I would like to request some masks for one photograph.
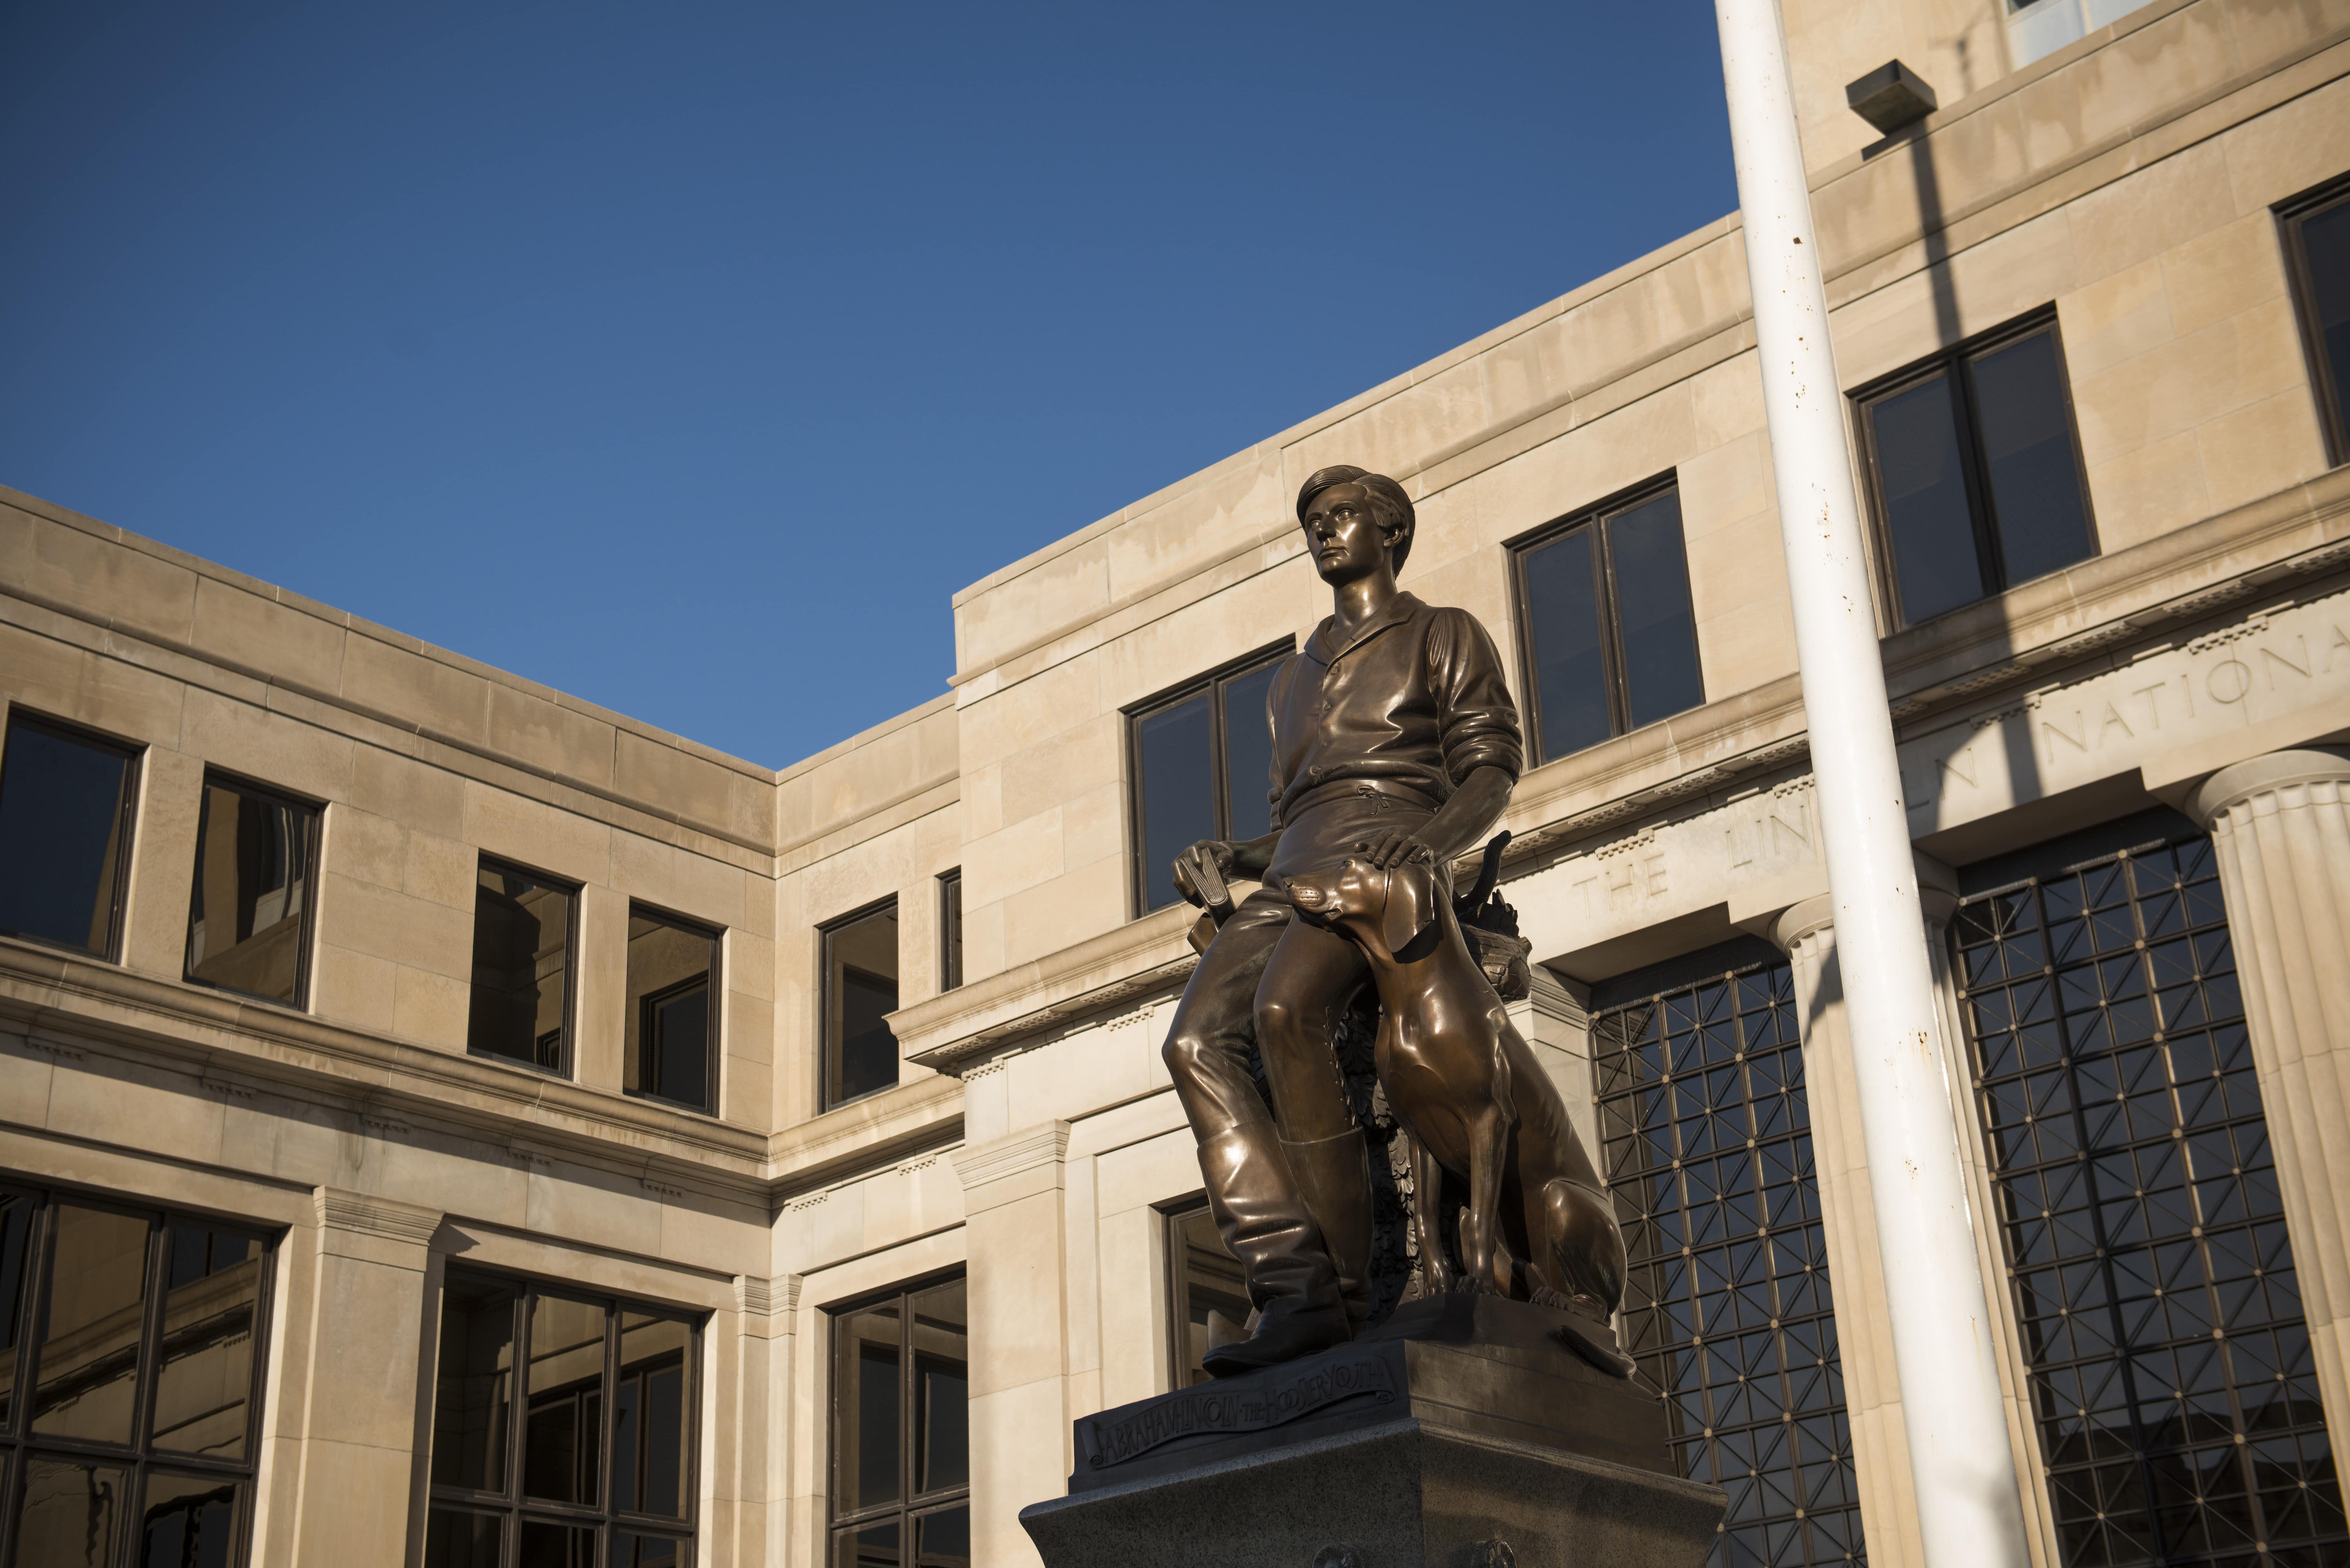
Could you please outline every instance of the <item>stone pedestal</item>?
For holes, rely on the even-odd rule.
[[[1407,1304],[1383,1327],[1339,1349],[1244,1377],[1220,1380],[1088,1417],[1077,1422],[1069,1497],[1027,1507],[1019,1517],[1049,1568],[1699,1568],[1715,1540],[1725,1494],[1672,1472],[1663,1407],[1654,1389],[1601,1373],[1573,1348],[1579,1331],[1565,1314],[1489,1297],[1465,1295]]]

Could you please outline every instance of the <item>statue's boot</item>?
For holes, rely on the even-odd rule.
[[[1283,1151],[1321,1235],[1336,1276],[1352,1333],[1362,1330],[1374,1304],[1371,1273],[1374,1237],[1367,1141],[1358,1130],[1351,1129],[1331,1137],[1303,1143],[1282,1139]]]
[[[1214,1218],[1226,1246],[1243,1265],[1250,1293],[1258,1310],[1254,1331],[1247,1339],[1211,1348],[1203,1358],[1203,1366],[1219,1378],[1255,1371],[1335,1346],[1350,1338],[1347,1308],[1315,1219],[1299,1191],[1275,1131],[1269,1122],[1244,1123],[1201,1141],[1199,1151]]]

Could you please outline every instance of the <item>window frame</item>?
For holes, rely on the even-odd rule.
[[[474,882],[474,930],[469,933],[468,985],[468,1033],[465,1053],[469,1057],[566,1081],[575,1076],[579,978],[580,929],[584,887],[573,880],[537,870],[523,863],[485,851],[478,851]],[[484,868],[519,876],[567,892],[567,910],[565,940],[565,991],[559,1024],[562,1038],[556,1064],[551,1066],[475,1048],[470,1033],[473,943],[479,924],[480,875]]]
[[[846,1041],[840,1025],[841,989],[836,978],[836,969],[852,967],[834,961],[834,942],[840,932],[886,909],[899,909],[899,898],[894,891],[823,923],[817,928],[820,981],[818,989],[818,1114],[823,1114],[882,1095],[904,1083],[901,1044],[898,1075],[890,1084],[844,1098],[834,1098],[833,1090],[840,1079],[840,1054]],[[902,1007],[904,999],[901,910],[899,974],[893,980]]]
[[[725,950],[725,929],[640,899],[630,898],[627,909],[629,920],[642,916],[706,939],[711,946],[710,965],[702,981],[709,990],[705,1046],[707,1056],[705,1077],[710,1103],[703,1106],[639,1089],[622,1088],[625,1096],[698,1115],[717,1116],[722,1101],[723,964]],[[688,979],[636,997],[633,1004],[638,1011],[637,1074],[640,1085],[645,1080],[643,1055],[649,1045],[651,1004],[683,993],[695,982]],[[629,990],[625,953],[622,972],[624,999]],[[578,916],[575,898],[574,919]]]
[[[321,881],[320,857],[326,805],[222,768],[207,765],[200,788],[208,793],[216,780],[237,792],[307,815],[303,846],[309,887],[299,919],[294,999],[291,1002],[195,977],[189,954],[207,828],[205,797],[200,794],[197,833],[193,853],[196,876],[192,878],[189,912],[182,934],[182,982],[298,1012],[308,1012],[318,898]]]
[[[501,1518],[500,1563],[511,1566],[519,1557],[521,1521],[533,1519],[598,1528],[602,1535],[600,1556],[608,1556],[612,1532],[623,1530],[676,1539],[683,1544],[680,1568],[689,1568],[700,1556],[699,1483],[702,1374],[709,1313],[619,1294],[599,1293],[503,1268],[451,1263],[430,1301],[434,1334],[433,1397],[421,1430],[426,1532],[434,1511]],[[505,1490],[500,1494],[483,1492],[432,1480],[432,1449],[439,1423],[441,1322],[449,1274],[511,1286],[513,1366],[505,1459]],[[607,1313],[597,1447],[598,1503],[593,1506],[526,1496],[524,1490],[530,1427],[529,1338],[532,1305],[542,1297],[599,1306]],[[631,1310],[685,1324],[689,1339],[681,1359],[687,1378],[682,1399],[680,1495],[684,1512],[679,1519],[614,1508],[610,1475],[620,1367],[621,1314]]]
[[[938,917],[939,940],[938,965],[938,989],[941,993],[960,989],[963,983],[962,919],[962,872],[960,865],[939,874],[936,879],[939,891]]]
[[[2301,234],[2306,219],[2350,202],[2350,173],[2345,173],[2274,204],[2272,210],[2275,217],[2308,376],[2329,468],[2350,462],[2350,387],[2334,387],[2315,318],[2314,282]]]
[[[1677,467],[1651,477],[1505,542],[1509,562],[1513,631],[1527,722],[1522,724],[1529,770],[1556,760],[1544,749],[1532,600],[1526,573],[1529,558],[1536,552],[1587,529],[1596,556],[1595,584],[1598,598],[1594,609],[1602,628],[1601,653],[1612,741],[1632,732],[1629,680],[1627,670],[1614,556],[1607,524],[1617,516],[1679,492]],[[1690,619],[1693,645],[1697,639],[1685,510],[1681,514],[1684,587],[1690,595]],[[1701,645],[1696,649],[1701,707],[1713,699],[1705,691]],[[1659,724],[1676,715],[1649,722]]]
[[[1871,585],[1880,600],[1880,636],[1928,622],[1908,622],[1903,611],[1882,468],[1870,414],[1872,407],[1944,373],[1950,377],[1961,467],[1979,570],[1994,583],[1981,596],[1927,618],[1930,621],[1997,597],[2019,585],[2010,577],[1991,504],[1989,480],[1979,432],[1971,361],[2043,332],[2050,337],[2089,553],[2085,561],[2103,555],[2080,438],[2074,392],[2055,306],[2051,302],[1941,348],[1847,393],[1846,401],[1863,485]]]
[[[919,1379],[907,1374],[899,1376],[899,1498],[895,1501],[844,1513],[840,1506],[844,1491],[839,1417],[844,1381],[839,1375],[845,1324],[858,1314],[889,1302],[899,1307],[900,1366],[910,1370],[914,1353],[912,1301],[922,1293],[959,1280],[966,1284],[966,1318],[969,1314],[968,1265],[957,1264],[827,1307],[824,1479],[826,1490],[826,1525],[818,1561],[822,1568],[836,1568],[841,1537],[893,1519],[900,1524],[900,1562],[910,1565],[915,1560],[913,1522],[922,1515],[972,1503],[969,1475],[961,1487],[918,1494],[913,1488],[915,1447],[919,1440],[915,1414]],[[971,1362],[965,1359],[966,1423],[968,1419]],[[963,1325],[968,1345],[972,1325]]]
[[[1217,837],[1229,842],[1232,822],[1225,738],[1226,718],[1224,693],[1230,682],[1295,656],[1299,647],[1295,635],[1264,645],[1123,709],[1129,843],[1128,880],[1130,919],[1158,912],[1149,908],[1149,877],[1144,862],[1149,848],[1144,840],[1147,820],[1141,734],[1141,722],[1206,693],[1210,701],[1210,769],[1213,793],[1211,815]]]
[[[143,782],[146,744],[125,741],[25,706],[10,704],[0,711],[0,777],[5,777],[7,732],[20,723],[57,739],[118,754],[125,761],[124,781],[117,807],[122,826],[122,844],[117,855],[110,889],[107,942],[100,953],[33,934],[0,929],[0,937],[92,961],[122,964],[130,866],[138,846],[139,806]]]
[[[249,1563],[258,1497],[260,1458],[265,1434],[265,1406],[274,1326],[275,1270],[285,1229],[182,1207],[148,1206],[120,1196],[0,1176],[0,1188],[36,1204],[26,1241],[26,1311],[13,1355],[14,1393],[0,1429],[0,1562],[13,1562],[25,1468],[33,1458],[52,1457],[114,1465],[128,1472],[127,1491],[111,1549],[117,1562],[133,1562],[143,1516],[146,1478],[151,1471],[213,1477],[240,1485],[229,1558],[234,1565]],[[126,1446],[31,1431],[37,1376],[36,1353],[47,1333],[56,1230],[54,1213],[64,1205],[142,1220],[148,1224],[137,1367],[133,1376],[133,1440]],[[174,1219],[248,1237],[260,1246],[246,1399],[245,1458],[241,1460],[155,1449],[152,1432],[168,1284],[168,1237]]]
[[[1166,1284],[1162,1293],[1166,1312],[1165,1358],[1169,1378],[1168,1390],[1176,1391],[1198,1386],[1189,1382],[1187,1267],[1183,1262],[1181,1229],[1186,1222],[1203,1215],[1212,1216],[1212,1209],[1204,1189],[1155,1205],[1159,1220]]]

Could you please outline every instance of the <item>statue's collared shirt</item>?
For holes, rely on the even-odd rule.
[[[1326,619],[1277,673],[1267,700],[1274,745],[1271,778],[1274,824],[1285,829],[1315,793],[1348,781],[1399,787],[1426,797],[1432,812],[1476,769],[1492,765],[1516,778],[1523,769],[1523,751],[1518,715],[1492,641],[1472,615],[1460,608],[1430,607],[1409,593],[1399,593],[1387,607],[1342,640],[1334,619]]]

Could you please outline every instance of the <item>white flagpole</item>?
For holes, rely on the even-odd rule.
[[[1845,1001],[1855,1062],[1905,1427],[1926,1558],[1936,1568],[2025,1568],[2030,1560],[1949,1090],[1945,1060],[1863,546],[1845,410],[1828,334],[1827,308],[1777,0],[1715,0],[1768,424]]]

